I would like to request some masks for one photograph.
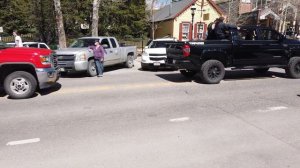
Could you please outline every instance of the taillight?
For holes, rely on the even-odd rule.
[[[190,46],[187,44],[185,44],[182,49],[183,51],[183,56],[185,57],[189,57],[190,55]]]

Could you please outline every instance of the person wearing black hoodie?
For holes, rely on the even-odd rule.
[[[224,17],[220,17],[215,24],[215,28],[214,31],[217,39],[220,40],[227,39],[226,36],[226,31],[229,31],[231,29],[236,29],[237,27],[237,26],[229,24],[224,23],[225,18]]]

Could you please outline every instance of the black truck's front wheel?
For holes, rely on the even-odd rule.
[[[220,81],[224,78],[225,74],[225,69],[223,63],[217,60],[208,60],[202,64],[201,69],[200,75],[203,82],[209,84],[216,84],[220,83]]]
[[[292,78],[300,78],[300,57],[294,57],[290,59],[288,63],[287,68],[285,70],[287,75]]]
[[[180,70],[180,73],[184,76],[188,78],[190,78],[196,75],[197,73],[197,71],[184,70]]]
[[[27,72],[23,71],[17,71],[10,74],[5,78],[4,83],[4,89],[5,91],[11,98],[16,99],[22,99],[31,97],[35,92],[37,87],[37,82],[35,77],[31,74]]]

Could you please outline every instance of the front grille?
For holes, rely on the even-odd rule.
[[[51,55],[51,59],[52,67],[56,69],[57,69],[58,65],[58,61],[57,56],[55,53]]]
[[[166,59],[167,58],[161,57],[150,57],[150,60],[153,61],[162,61]]]
[[[58,55],[57,54],[58,62],[63,61],[74,61],[75,59],[75,55]]]
[[[166,56],[166,54],[149,54],[149,56]]]

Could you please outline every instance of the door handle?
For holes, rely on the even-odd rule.
[[[113,51],[110,51],[110,53],[113,53]]]

